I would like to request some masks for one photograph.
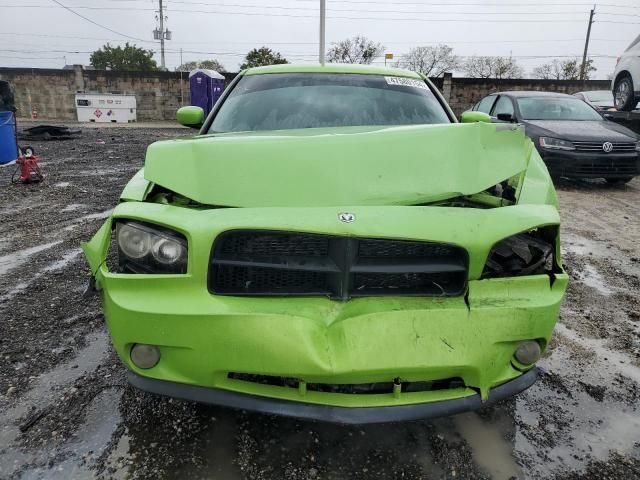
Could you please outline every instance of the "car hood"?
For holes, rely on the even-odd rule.
[[[606,120],[598,121],[567,121],[545,120],[527,120],[522,123],[524,123],[528,134],[532,136],[544,135],[574,141],[606,141],[629,142],[636,141],[636,135],[631,131],[625,127]]]
[[[154,143],[148,148],[144,172],[145,179],[202,204],[237,207],[371,205],[414,205],[481,192],[494,185],[521,172],[526,168],[532,147],[521,128],[507,124],[471,123],[377,128],[354,127],[237,134],[214,134]]]

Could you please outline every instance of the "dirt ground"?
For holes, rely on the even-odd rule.
[[[78,243],[91,237],[114,205],[125,182],[142,164],[145,148],[150,142],[188,133],[177,129],[91,128],[71,142],[33,142],[47,177],[40,185],[9,185],[13,167],[0,168],[0,478],[123,478],[308,479],[484,479],[488,478],[631,479],[640,477],[640,178],[625,186],[612,186],[599,182],[562,182],[558,185],[563,221],[564,263],[573,278],[550,349],[540,363],[546,373],[540,381],[518,397],[481,411],[428,422],[358,427],[347,427],[284,419],[166,399],[139,392],[127,385],[123,368],[111,349],[97,296],[83,298],[89,274]]]

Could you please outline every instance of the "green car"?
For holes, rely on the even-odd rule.
[[[111,216],[84,247],[116,352],[129,370],[129,380],[135,387],[159,394],[242,409],[342,423],[372,423],[430,418],[475,409],[518,393],[534,383],[538,373],[535,364],[549,343],[568,280],[560,261],[558,204],[551,178],[532,143],[517,124],[491,124],[483,113],[467,112],[459,123],[439,92],[424,76],[405,70],[353,65],[282,65],[250,69],[238,74],[206,119],[199,107],[182,107],[176,115],[180,123],[200,129],[194,137],[157,142],[148,147],[144,168],[128,184]]]

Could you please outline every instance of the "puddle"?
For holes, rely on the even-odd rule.
[[[0,275],[3,275],[12,270],[20,266],[24,263],[28,261],[30,256],[50,248],[61,243],[63,241],[59,240],[56,241],[40,245],[17,251],[11,253],[0,257]]]
[[[577,279],[584,284],[594,289],[604,296],[609,296],[614,293],[614,290],[607,285],[603,276],[598,272],[594,266],[587,264],[584,267],[583,271],[577,272]]]
[[[59,211],[64,212],[68,212],[77,210],[83,207],[83,205],[81,204],[70,204]]]
[[[640,384],[640,368],[635,366],[631,362],[631,358],[623,353],[610,349],[605,346],[607,339],[596,339],[579,336],[575,331],[568,328],[559,322],[555,328],[555,332],[567,338],[571,341],[594,353],[608,372],[605,373],[611,373],[612,370],[629,378]]]
[[[90,220],[101,219],[105,219],[110,216],[114,209],[110,209],[105,211],[92,214],[85,215],[76,219],[73,223],[79,223],[83,221]]]
[[[18,449],[11,446],[20,434],[19,428],[16,424],[24,415],[30,411],[32,406],[43,406],[55,400],[55,389],[70,384],[86,373],[95,370],[109,352],[109,343],[106,331],[101,331],[87,336],[87,346],[79,351],[75,357],[64,363],[60,364],[54,369],[41,375],[33,383],[32,388],[23,395],[17,404],[0,412],[0,443],[5,449],[0,451],[0,472],[13,472],[22,465],[33,462],[33,454],[27,457]],[[4,403],[0,401],[0,407]]]
[[[522,473],[513,456],[513,444],[505,438],[506,433],[501,430],[513,427],[513,421],[508,418],[501,418],[505,424],[501,427],[495,422],[488,422],[484,420],[475,413],[471,412],[456,416],[454,421],[456,428],[469,445],[473,453],[473,458],[477,465],[490,475],[493,480],[507,480],[513,478],[522,478]]]
[[[56,183],[52,186],[62,188],[70,186],[72,184],[69,182],[60,182]],[[43,165],[45,164],[41,162],[41,165]]]
[[[82,478],[91,478],[95,476],[90,470],[90,466],[97,457],[101,454],[108,444],[118,425],[122,421],[118,408],[121,391],[117,388],[111,388],[105,390],[93,399],[87,409],[84,423],[78,427],[79,435],[74,439],[60,446],[56,453],[66,455],[66,459],[53,468],[45,467],[40,467],[29,469],[21,475],[20,479],[33,480],[45,479],[50,480],[64,480]]]
[[[45,272],[49,272],[53,271],[58,270],[65,267],[79,256],[82,252],[81,248],[76,248],[64,254],[62,258],[47,266],[41,271]]]

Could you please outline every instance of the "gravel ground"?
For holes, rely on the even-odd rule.
[[[141,166],[146,146],[153,141],[185,134],[185,129],[91,128],[75,141],[34,143],[47,179],[40,185],[9,185],[13,167],[0,168],[0,478],[156,478],[279,479],[391,479],[486,478],[627,479],[640,478],[640,225],[640,178],[623,187],[596,182],[563,182],[558,186],[562,209],[564,262],[573,279],[553,341],[541,364],[547,373],[542,380],[518,397],[482,411],[427,422],[359,427],[343,427],[246,413],[157,397],[134,390],[125,383],[124,372],[109,344],[98,299],[83,297],[89,273],[79,249],[79,241],[90,238],[115,204],[125,182]]]

